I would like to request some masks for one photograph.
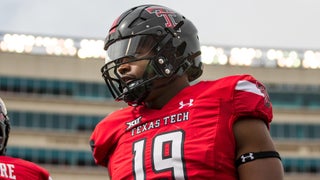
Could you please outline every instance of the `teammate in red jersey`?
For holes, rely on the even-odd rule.
[[[0,138],[0,180],[52,180],[47,170],[39,166],[34,163],[18,158],[7,156],[5,154],[10,131],[10,127],[9,116],[8,118],[6,107],[2,99],[0,97],[0,133],[1,131]]]
[[[272,118],[272,107],[265,86],[250,75],[241,75],[231,76],[212,81],[202,81],[192,85],[189,83],[202,75],[202,67],[199,41],[196,27],[186,18],[172,9],[157,5],[142,5],[128,10],[115,20],[105,41],[105,48],[107,52],[106,63],[102,68],[102,74],[111,93],[117,101],[126,101],[129,106],[123,109],[113,112],[103,119],[96,127],[90,138],[90,143],[96,163],[108,168],[109,174],[112,179],[134,179],[139,180],[148,179],[235,180],[278,180],[283,179],[283,169],[279,155],[276,151],[268,129]]]

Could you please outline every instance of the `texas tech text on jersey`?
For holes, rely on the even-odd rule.
[[[179,113],[166,116],[162,118],[147,122],[132,128],[131,131],[131,135],[133,136],[144,132],[152,129],[161,127],[162,126],[166,126],[166,125],[178,123],[189,120],[189,112],[183,112]],[[131,124],[132,123],[127,123],[127,125]],[[131,122],[135,121],[137,120],[134,120]],[[140,117],[139,119],[141,119]]]

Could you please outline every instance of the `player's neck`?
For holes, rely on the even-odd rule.
[[[190,85],[187,79],[188,78],[181,77],[177,77],[175,80],[163,87],[156,89],[151,92],[149,96],[145,102],[145,106],[148,108],[153,109],[160,109],[168,103],[174,96],[178,94],[181,90]]]

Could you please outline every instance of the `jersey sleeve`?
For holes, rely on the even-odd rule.
[[[33,162],[29,161],[28,161],[21,159],[21,160],[20,164],[24,166],[26,169],[20,171],[22,171],[26,173],[31,173],[32,170],[34,172],[32,173],[36,176],[34,177],[41,177],[41,179],[52,180],[52,179],[48,170],[41,166]],[[24,176],[31,177],[30,175],[26,174],[24,174],[26,175]]]
[[[44,178],[42,179],[52,180],[52,176],[51,178],[50,174],[47,169],[44,168],[40,166],[35,164],[39,170],[37,171],[41,173]]]
[[[94,159],[96,164],[101,165],[107,167],[108,165],[109,157],[112,150],[112,149],[116,143],[116,140],[119,132],[121,132],[118,127],[116,121],[110,121],[111,117],[107,117],[104,119],[99,123],[98,123],[90,137],[90,144]]]
[[[244,75],[239,78],[234,86],[233,102],[234,110],[236,117],[234,121],[242,117],[249,117],[256,118],[264,120],[269,128],[269,124],[272,120],[273,115],[272,112],[272,106],[266,87],[260,82],[253,77],[249,75]]]

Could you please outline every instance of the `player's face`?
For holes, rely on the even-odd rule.
[[[121,63],[122,64],[118,66],[117,71],[123,81],[127,83],[133,80],[136,80],[142,78],[146,69],[147,65],[148,67],[149,60],[144,60],[132,61],[131,62],[129,58],[123,58]]]

